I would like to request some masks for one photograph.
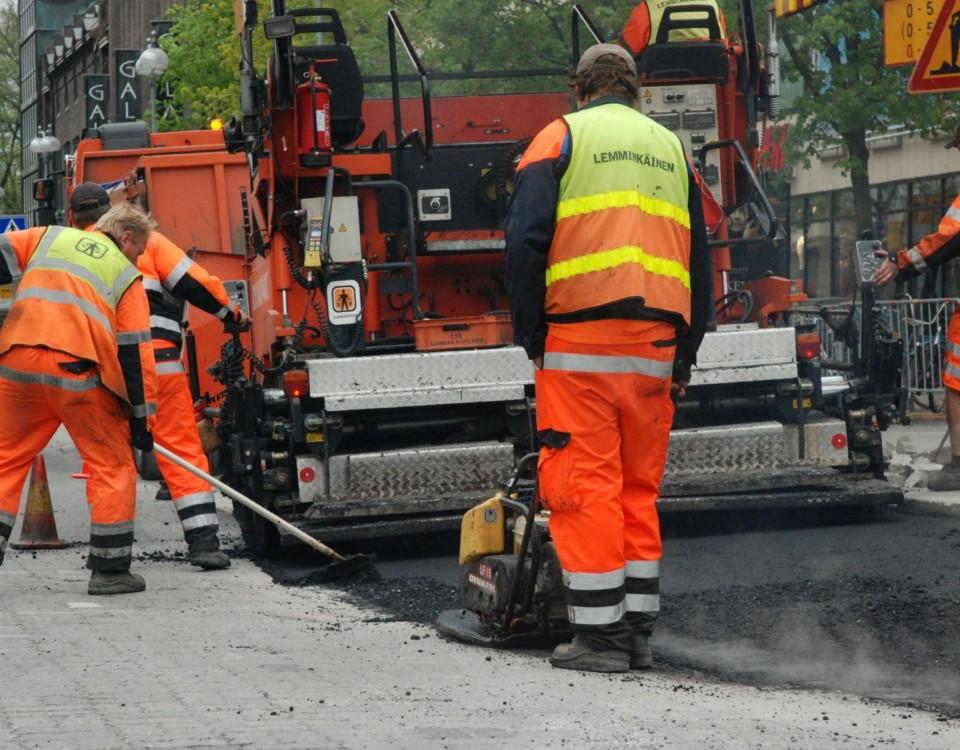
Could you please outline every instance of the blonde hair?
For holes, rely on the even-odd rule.
[[[128,202],[122,202],[112,207],[97,221],[95,229],[109,234],[115,238],[119,238],[124,231],[131,231],[136,239],[146,242],[150,234],[157,226],[156,222],[140,208]]]

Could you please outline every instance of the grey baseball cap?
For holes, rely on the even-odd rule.
[[[636,64],[632,55],[624,48],[617,44],[605,43],[590,46],[582,55],[576,67],[576,72],[578,75],[590,70],[599,58],[606,55],[613,55],[620,58],[626,65],[631,74],[637,76],[637,71]]]

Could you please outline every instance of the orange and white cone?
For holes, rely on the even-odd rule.
[[[54,517],[45,464],[42,454],[37,454],[32,467],[26,507],[19,541],[10,545],[14,549],[26,550],[47,549],[62,549],[69,545],[59,538]]]

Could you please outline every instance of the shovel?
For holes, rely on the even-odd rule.
[[[214,486],[224,494],[334,561],[324,571],[324,578],[340,578],[365,573],[376,573],[373,560],[370,556],[360,554],[345,556],[339,553],[216,478],[199,469],[168,449],[154,442],[154,450],[161,455]]]

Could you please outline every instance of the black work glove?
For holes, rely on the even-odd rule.
[[[143,452],[152,452],[153,448],[153,440],[152,435],[147,426],[146,417],[131,417],[129,421],[131,430],[132,442],[133,446]]]
[[[678,352],[675,358],[672,378],[671,393],[671,397],[675,404],[680,402],[686,395],[686,391],[690,381],[692,363],[690,357],[684,354]]]

